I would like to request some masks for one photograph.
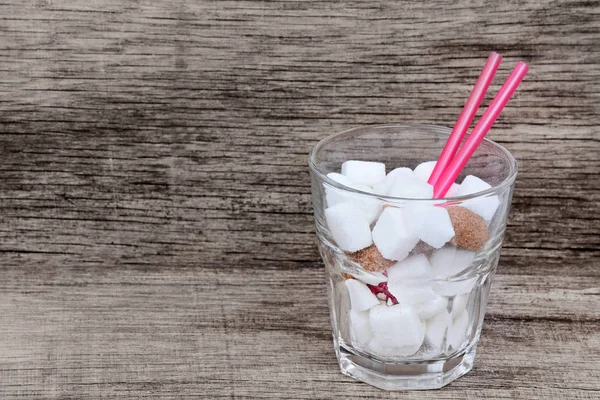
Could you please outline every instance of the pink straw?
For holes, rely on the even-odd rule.
[[[465,135],[486,93],[500,64],[502,57],[497,53],[491,52],[481,73],[466,103],[444,147],[428,181],[429,184],[435,186],[437,182],[455,155],[457,150]]]
[[[528,71],[529,67],[524,62],[518,62],[516,66],[513,70],[496,96],[488,107],[475,127],[461,148],[443,174],[438,180],[434,190],[434,198],[443,198],[489,130]]]

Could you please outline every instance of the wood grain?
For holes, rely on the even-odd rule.
[[[592,1],[473,2],[436,0],[429,2],[343,1],[227,1],[5,0],[0,3],[0,367],[0,398],[88,399],[95,398],[252,399],[425,398],[588,399],[600,397],[600,108],[600,3]],[[490,134],[517,156],[520,170],[501,263],[493,288],[474,371],[445,389],[433,392],[387,393],[350,380],[339,373],[331,341],[323,271],[315,243],[307,162],[308,149],[327,134],[360,125],[403,121],[452,125],[487,55],[493,49],[506,57],[491,88],[494,93],[517,60],[528,61],[532,70]]]

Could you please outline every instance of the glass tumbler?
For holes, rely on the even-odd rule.
[[[389,179],[391,170],[403,167],[414,168],[423,162],[436,160],[452,129],[439,126],[407,124],[360,127],[326,137],[313,148],[309,156],[312,185],[312,197],[319,250],[325,265],[334,348],[342,373],[377,387],[388,390],[431,389],[443,387],[471,370],[482,326],[492,278],[498,263],[517,170],[516,161],[505,148],[489,140],[482,142],[444,199],[390,197],[381,187],[347,183],[339,174],[343,163],[349,160],[367,161],[385,163]],[[426,183],[429,173],[423,174],[423,166],[408,174],[416,176],[419,169],[422,181]]]

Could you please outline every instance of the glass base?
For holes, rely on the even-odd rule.
[[[402,363],[385,363],[368,357],[355,354],[340,346],[337,354],[341,370],[343,374],[381,389],[388,390],[422,390],[442,388],[468,372],[472,369],[476,351],[475,345],[444,360],[417,361]]]

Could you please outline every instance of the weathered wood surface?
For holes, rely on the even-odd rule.
[[[420,2],[382,1],[120,1],[3,0],[0,11],[0,398],[90,399],[95,398],[251,399],[426,398],[600,398],[600,110],[600,4],[593,1],[470,2],[465,0]],[[322,266],[315,245],[307,164],[308,149],[327,134],[363,124],[408,121],[452,125],[490,49],[505,55],[494,90],[519,58],[531,64],[531,72],[490,135],[516,154],[520,167],[510,224],[473,372],[437,392],[387,393],[353,381],[339,374],[331,342]]]

